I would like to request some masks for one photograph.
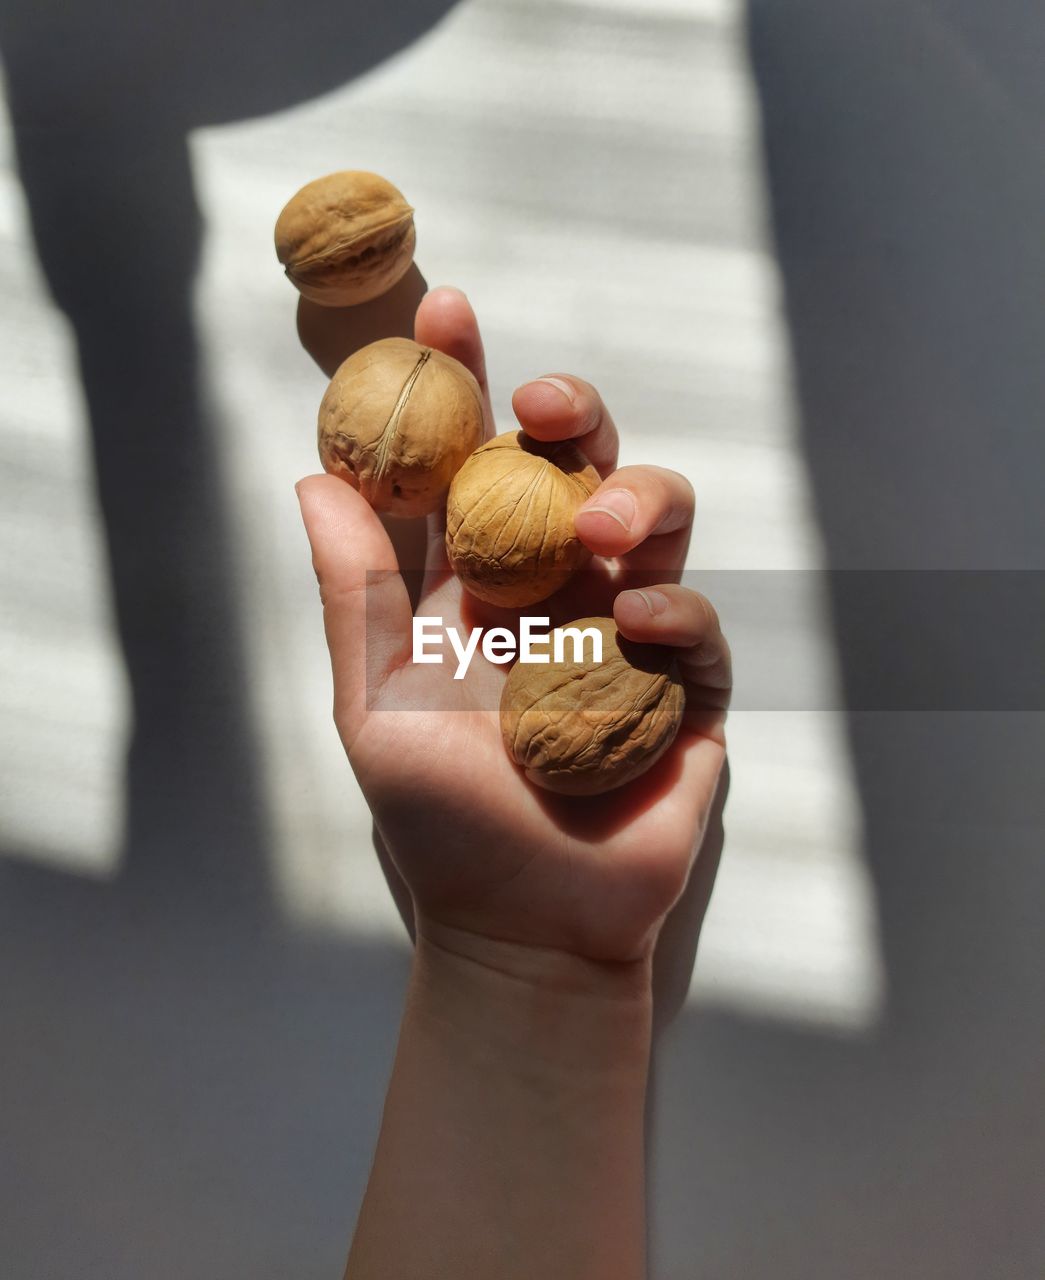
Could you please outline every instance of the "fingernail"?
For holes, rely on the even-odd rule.
[[[564,380],[550,376],[535,379],[536,382],[548,384],[556,389],[565,396],[571,405],[575,402],[576,392],[572,385]]]
[[[669,606],[669,599],[662,593],[654,589],[632,589],[623,593],[624,595],[641,597],[651,616],[656,616],[666,611]]]
[[[630,491],[618,489],[600,493],[595,501],[582,507],[577,514],[603,513],[616,520],[625,530],[629,530],[636,513],[636,502]]]
[[[458,295],[466,301],[468,301],[467,294],[457,286],[451,285],[439,285],[429,291],[432,292],[440,291],[447,292],[451,292]]]

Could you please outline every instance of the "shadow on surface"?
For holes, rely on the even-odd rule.
[[[131,685],[134,725],[127,770],[127,874],[135,879],[162,876],[170,890],[206,878],[211,895],[251,899],[255,910],[268,909],[265,841],[243,682],[242,646],[213,425],[201,386],[191,297],[204,232],[190,170],[186,133],[195,127],[281,109],[343,84],[410,43],[448,10],[452,0],[412,0],[391,10],[377,2],[341,5],[325,0],[290,5],[272,0],[236,0],[217,9],[198,0],[171,8],[122,0],[101,6],[20,0],[0,8],[0,45],[19,167],[36,245],[50,291],[73,327],[90,424],[98,494],[107,538],[117,623]]]
[[[860,712],[847,719],[864,814],[867,856],[877,896],[889,996],[884,1023],[870,1038],[853,1042],[709,1014],[690,1017],[673,1030],[660,1068],[661,1106],[678,1124],[658,1156],[656,1210],[661,1276],[955,1280],[1024,1279],[1043,1273],[1041,1068],[1045,1055],[1039,913],[1043,889],[1045,717],[1039,714]],[[974,1],[943,3],[749,0],[749,41],[762,112],[773,224],[793,345],[802,438],[830,568],[1041,568],[1045,557],[1045,360],[1045,172],[1041,165],[1042,79],[1029,77],[1026,51],[1043,47],[1045,14],[1029,5],[991,5],[989,39]],[[874,706],[873,688],[889,689],[890,647],[901,645],[907,670],[969,669],[1009,660],[974,638],[981,629],[927,624],[910,635],[888,611],[869,619],[859,573],[832,580],[836,639],[846,690]]]
[[[0,972],[4,973],[0,1095],[3,1099],[0,1194],[5,1279],[26,1280],[75,1276],[79,1280],[225,1280],[339,1276],[369,1166],[400,1013],[408,963],[406,949],[372,948],[345,940],[313,939],[260,921],[241,909],[210,914],[189,898],[173,904],[162,894],[147,899],[124,882],[97,884],[0,859]]]
[[[3,978],[0,1066],[3,1272],[13,1280],[59,1275],[113,1279],[340,1274],[356,1198],[367,1170],[404,974],[402,955],[294,937],[281,925],[270,886],[268,842],[244,681],[241,635],[213,423],[202,387],[191,299],[204,231],[186,145],[189,129],[279,110],[340,86],[412,42],[450,9],[451,0],[335,4],[332,0],[156,3],[10,0],[0,8],[0,46],[19,169],[44,276],[75,337],[112,578],[116,618],[132,692],[133,734],[128,755],[126,857],[115,883],[93,883],[0,863],[0,968]]]
[[[0,39],[23,179],[46,277],[76,331],[138,729],[131,760],[128,874],[101,885],[0,861],[0,948],[5,1275],[117,1280],[338,1275],[369,1160],[405,976],[404,954],[291,934],[271,907],[216,475],[198,377],[189,295],[202,235],[184,144],[187,128],[279,108],[345,81],[437,18],[445,4],[397,8],[397,33],[381,33],[384,10],[257,3],[205,8],[197,0],[158,23],[147,6],[57,7],[53,2],[0,9]],[[886,1024],[862,1042],[714,1014],[683,1014],[661,1056],[655,1212],[659,1280],[711,1277],[961,1280],[1039,1275],[1041,971],[1037,956],[1042,885],[1041,716],[871,713],[849,718],[890,987]],[[1041,565],[1045,179],[1039,161],[1041,82],[1028,74],[1027,50],[1041,45],[1043,19],[1028,6],[991,5],[991,32],[969,36],[975,5],[754,0],[750,39],[763,110],[774,222],[794,343],[804,442],[831,567]],[[891,626],[875,631],[842,589],[833,604],[846,681],[867,690]],[[974,664],[994,657],[931,628],[904,639],[930,665],[941,648]]]

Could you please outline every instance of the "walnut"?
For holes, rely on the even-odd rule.
[[[413,210],[396,187],[380,176],[362,171],[345,171],[322,177],[306,185],[289,201],[280,214],[275,229],[276,253],[292,283],[311,301],[330,307],[352,306],[382,296],[407,272],[413,260],[415,241]]]
[[[540,443],[517,430],[495,437],[472,455],[456,475],[448,495],[446,545],[451,567],[471,594],[482,600],[499,606],[522,607],[547,598],[566,583],[572,573],[591,557],[574,530],[575,513],[601,483],[597,472],[571,442]]]
[[[475,378],[462,364],[445,354],[403,338],[388,338],[369,344],[353,354],[338,368],[321,402],[318,422],[319,452],[324,470],[346,480],[378,511],[405,518],[428,514],[439,506],[456,471],[483,440],[484,426],[481,392]]]
[[[602,663],[593,663],[593,646],[589,638],[579,661],[567,636],[563,661],[544,664],[516,662],[506,681],[500,704],[501,730],[507,752],[533,783],[551,791],[574,795],[595,795],[623,785],[647,771],[673,743],[682,720],[686,698],[671,649],[634,643],[619,635],[612,618],[587,618],[568,624],[573,629],[595,628],[602,634]]]
[[[586,618],[568,625],[578,632],[593,628],[602,635],[602,662],[594,663],[590,638],[578,660],[567,637],[563,661],[516,663],[504,686],[500,710],[502,733],[508,753],[533,782],[549,790],[576,795],[597,794],[625,784],[649,769],[674,741],[684,713],[685,697],[671,649],[637,644],[620,636],[611,618]]]

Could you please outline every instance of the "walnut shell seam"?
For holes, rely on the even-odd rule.
[[[291,274],[313,265],[336,262],[340,265],[350,265],[370,254],[394,248],[405,240],[409,234],[413,211],[404,218],[395,219],[365,231],[352,238],[341,241],[307,256],[285,264],[286,273]],[[377,236],[384,228],[397,226],[397,233],[382,240],[368,244],[356,254],[350,252],[356,245]]]

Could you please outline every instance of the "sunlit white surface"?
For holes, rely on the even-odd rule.
[[[551,368],[576,371],[600,386],[623,432],[623,459],[672,465],[691,476],[699,495],[692,568],[815,569],[821,554],[795,435],[777,276],[766,238],[757,123],[733,5],[588,3],[549,8],[541,34],[522,5],[465,2],[418,44],[350,86],[277,116],[198,132],[191,153],[208,238],[196,298],[208,386],[221,431],[248,647],[249,680],[259,727],[277,879],[287,911],[308,927],[398,938],[402,931],[370,849],[369,819],[330,722],[330,681],[315,587],[291,484],[315,468],[314,419],[324,380],[294,343],[294,296],[273,259],[271,228],[280,206],[307,179],[340,167],[374,168],[395,180],[418,210],[418,260],[430,283],[454,282],[468,291],[485,331],[495,409],[506,424],[512,387]],[[0,804],[12,847],[86,873],[115,871],[126,698],[112,632],[73,355],[62,319],[47,300],[36,272],[8,146],[0,191],[4,297],[0,359],[7,395],[0,431],[5,477],[0,519],[4,607],[0,619]],[[872,1023],[882,997],[871,893],[861,864],[859,817],[838,713],[740,711],[731,720],[732,781],[727,850],[705,931],[694,995],[702,1000],[857,1030]],[[835,673],[828,629],[815,603],[795,644],[803,670],[829,696]],[[775,639],[770,632],[738,644],[738,680]]]
[[[83,402],[79,392],[75,352],[63,316],[49,301],[32,247],[21,189],[13,170],[10,136],[4,119],[0,130],[0,385],[5,389],[0,425],[0,824],[8,850],[75,873],[100,876],[115,874],[123,822],[121,772],[127,723],[127,694],[120,660],[113,639],[103,537],[97,519]]]

